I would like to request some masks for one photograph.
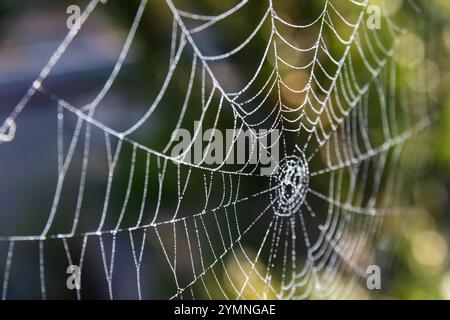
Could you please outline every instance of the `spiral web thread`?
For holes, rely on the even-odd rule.
[[[170,285],[169,298],[288,299],[351,297],[361,281],[367,277],[366,266],[380,262],[391,243],[384,226],[394,213],[395,194],[401,186],[400,159],[407,143],[430,123],[424,96],[397,86],[401,79],[394,49],[408,31],[397,26],[385,12],[385,5],[381,1],[382,29],[369,29],[366,23],[369,1],[346,1],[348,17],[339,11],[342,1],[324,0],[322,12],[313,21],[303,25],[286,21],[271,0],[266,1],[259,22],[243,41],[218,55],[207,55],[198,36],[239,15],[242,10],[257,5],[255,1],[243,0],[219,15],[207,16],[179,10],[171,0],[160,1],[159,5],[167,7],[173,19],[169,63],[164,80],[153,100],[135,122],[124,131],[116,130],[96,118],[96,109],[108,107],[102,103],[121,71],[144,14],[148,14],[148,0],[142,0],[114,68],[95,98],[85,106],[77,107],[46,89],[45,81],[78,34],[75,29],[68,33],[32,85],[3,124],[0,137],[3,143],[14,143],[15,131],[27,130],[15,124],[21,113],[36,95],[43,95],[56,105],[58,156],[58,174],[52,203],[42,230],[33,235],[0,236],[7,249],[1,260],[4,264],[2,297],[7,298],[17,247],[30,242],[39,254],[40,292],[43,298],[49,298],[47,260],[55,257],[47,252],[52,244],[62,246],[69,265],[79,265],[82,269],[82,288],[75,291],[78,299],[83,297],[85,275],[92,271],[83,264],[90,246],[97,248],[96,258],[101,261],[107,296],[113,299],[121,289],[117,281],[118,249],[131,252],[135,274],[125,275],[135,288],[136,298],[145,298],[145,283],[141,279],[143,273],[152,273],[152,264],[144,261],[151,251],[157,251]],[[206,164],[205,157],[194,163],[185,157],[187,152],[175,158],[169,153],[175,142],[171,136],[162,148],[153,148],[142,142],[137,134],[153,126],[152,118],[160,108],[173,108],[177,120],[172,129],[188,127],[187,114],[195,112],[203,128],[221,128],[223,117],[231,117],[235,134],[249,129],[251,145],[250,156],[237,168],[224,162],[218,165]],[[88,214],[84,200],[90,175],[91,136],[102,133],[106,157],[105,192],[95,197],[102,205],[96,221],[87,229],[80,227],[80,220]],[[218,78],[214,68],[218,63],[234,59],[246,50],[265,28],[270,30],[264,52],[250,52],[258,62],[254,71],[239,89],[229,90]],[[188,61],[190,72],[185,88],[183,103],[173,106],[165,102],[167,92],[179,73],[177,68],[181,61]],[[258,155],[256,163],[248,161],[259,147],[271,154],[275,146],[281,150],[277,172],[270,176],[260,175],[261,160]],[[128,168],[128,182],[119,211],[110,205],[118,164],[125,161]],[[71,210],[61,210],[67,176],[75,161],[79,162],[76,202]],[[284,35],[285,29],[292,33],[313,35],[311,46],[302,47]],[[85,9],[80,20],[82,26],[100,5],[100,0],[91,0]],[[285,78],[290,71],[306,75],[302,87],[294,87]],[[168,179],[176,180],[175,201],[166,198]],[[286,52],[311,57],[303,65],[290,61]],[[54,222],[61,215],[69,222],[65,231],[57,230]],[[63,126],[69,117],[75,119],[74,131],[70,132]],[[201,105],[191,102],[195,89],[201,92]],[[267,144],[268,135],[279,129],[279,138]],[[225,158],[231,157],[235,142],[226,147]],[[135,177],[138,165],[146,169],[144,177]],[[132,197],[138,197],[139,207],[128,208]],[[326,180],[327,184],[316,188],[315,179]],[[338,56],[333,56],[331,46],[339,47]],[[195,129],[192,133],[194,140],[202,138]],[[412,1],[403,4],[418,9]],[[70,138],[66,147],[64,139],[68,134]],[[212,135],[207,142],[207,150],[211,145]],[[369,123],[375,116],[377,123]]]

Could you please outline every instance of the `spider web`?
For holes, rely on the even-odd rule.
[[[381,29],[370,29],[366,22],[369,2],[321,0],[321,10],[314,20],[299,24],[289,21],[277,8],[278,2],[270,0],[258,5],[255,1],[243,0],[218,15],[203,15],[179,9],[171,0],[153,1],[141,0],[116,64],[94,99],[82,106],[75,106],[46,87],[46,80],[79,33],[77,29],[71,30],[0,129],[1,148],[13,143],[22,129],[19,116],[36,96],[43,97],[55,106],[58,173],[50,206],[40,230],[31,235],[3,235],[0,239],[4,249],[2,298],[8,297],[21,246],[36,253],[38,264],[29,268],[38,271],[40,294],[44,299],[65,289],[66,266],[57,270],[48,260],[62,260],[61,265],[79,265],[82,271],[81,288],[74,291],[78,299],[90,296],[89,290],[98,291],[111,299],[123,296],[119,293],[129,287],[135,298],[162,296],[169,298],[290,299],[354,297],[366,280],[368,265],[388,266],[398,230],[398,202],[403,179],[402,154],[411,155],[415,148],[406,144],[430,123],[424,95],[401,85],[405,68],[414,73],[414,67],[401,65],[396,57],[396,47],[410,32],[397,26],[386,12],[385,3],[379,2],[383,15]],[[167,67],[159,63],[156,70],[165,74],[152,99],[126,129],[118,129],[102,120],[98,110],[109,108],[104,102],[120,74],[145,14],[153,15],[148,7],[151,2],[166,9],[172,20]],[[203,135],[202,128],[231,128],[234,137],[225,149],[223,163],[209,164],[205,156],[195,159],[198,140],[206,143],[206,154],[214,141],[213,135]],[[248,17],[249,12],[260,17],[250,31],[235,30],[223,38],[226,44],[210,51],[208,44],[220,42],[225,29],[234,27],[234,21]],[[172,131],[188,127],[194,140],[180,156],[171,156],[176,141]],[[237,148],[237,136],[246,131],[251,146],[240,163],[231,162]],[[265,161],[257,150],[263,150],[277,165],[272,175],[260,174]],[[82,27],[102,3],[98,0],[91,0],[79,20]],[[156,140],[150,132],[162,122],[165,129]],[[229,80],[223,69],[224,64],[239,74]],[[103,182],[101,189],[89,187],[94,176]],[[98,172],[91,166],[100,157],[105,169]],[[164,286],[156,289],[154,283],[158,277],[164,279]],[[412,11],[420,9],[412,2],[404,2]],[[235,67],[242,58],[246,62],[241,71]],[[262,49],[254,42],[262,37],[265,41]],[[172,99],[174,91],[183,97],[180,101]],[[155,294],[146,289],[149,285],[160,292]]]

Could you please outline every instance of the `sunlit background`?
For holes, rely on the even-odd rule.
[[[415,34],[403,39],[407,46],[404,54],[418,65],[423,85],[419,87],[413,81],[406,85],[424,94],[433,119],[432,124],[415,139],[414,169],[408,176],[398,222],[402,231],[394,236],[400,240],[392,247],[394,254],[383,277],[382,293],[365,290],[363,282],[355,286],[352,298],[450,299],[449,237],[450,233],[450,94],[450,2],[446,0],[387,0],[387,9],[390,15],[408,26],[416,24]],[[37,95],[27,107],[17,124],[17,142],[0,145],[0,236],[35,234],[38,226],[42,226],[42,212],[46,212],[53,195],[57,172],[55,104]],[[66,6],[75,3],[84,9],[88,1],[1,0],[0,5],[0,123],[11,112],[66,35]],[[96,9],[45,83],[46,87],[76,106],[83,106],[96,95],[116,61],[139,1],[110,0]],[[153,99],[159,89],[152,83],[160,83],[167,72],[172,18],[161,1],[150,0],[150,9],[146,10],[137,36],[114,88],[103,101],[107,108],[100,109],[96,117],[114,127],[124,129],[140,114],[143,106]],[[40,260],[36,252],[23,247],[22,255],[15,261],[8,295],[15,298],[40,297],[39,268],[33,267],[33,273],[27,272],[27,266]],[[164,284],[172,276],[159,262],[166,258],[160,252],[146,255],[143,263],[147,269],[142,274],[142,286],[152,287],[144,297],[151,298],[170,297],[174,290]],[[220,52],[220,43],[230,41],[239,30],[249,30],[254,27],[266,6],[255,5],[255,9],[237,17],[230,30],[203,38],[203,49],[213,53]],[[287,20],[311,21],[322,8],[322,1],[275,1]],[[180,9],[208,14],[217,14],[230,8],[236,1],[202,0],[173,1]],[[226,87],[232,89],[249,62],[256,58],[249,54],[239,63],[217,65],[215,70]],[[119,298],[136,298],[134,269],[126,266],[120,267],[122,256],[120,252],[115,258],[122,275],[117,281],[124,290],[115,294]],[[167,135],[166,120],[175,117],[168,108],[158,116],[158,123],[139,135],[159,145]],[[46,276],[49,288],[58,281],[65,282],[64,262],[51,262],[51,250],[46,259]],[[104,271],[101,263],[93,263],[85,267],[99,270],[88,276],[92,287],[99,289],[87,297],[104,297],[107,287],[103,281]],[[242,258],[242,265],[238,265],[234,259],[224,260],[234,283],[242,285],[246,280],[237,270],[251,268]],[[98,177],[90,170],[94,183],[89,191],[94,204],[96,192],[103,190],[105,168],[98,165]],[[308,80],[302,72],[293,72],[285,76],[285,82],[295,86]],[[293,43],[304,44],[316,35],[305,32],[298,35],[286,35]],[[117,176],[124,188],[116,193],[123,196],[127,183],[129,167],[125,166]],[[263,33],[256,38],[255,56],[259,57],[268,38]],[[7,242],[1,244],[0,275],[4,273],[7,249]],[[411,11],[403,9],[410,4],[420,7],[422,20],[412,16]],[[73,298],[73,292],[55,290],[57,298]],[[174,91],[171,100],[178,101],[183,98],[184,82],[180,81],[180,96]],[[120,211],[122,198],[112,196],[111,206]],[[298,97],[283,91],[283,99],[294,104]],[[257,298],[250,289],[243,291],[244,298]],[[292,56],[290,61],[304,62],[304,56]],[[101,203],[91,205],[91,211],[101,210]],[[255,287],[262,286],[256,278],[250,280]],[[176,200],[176,180],[173,180],[173,196]],[[182,65],[188,78],[190,65]],[[221,297],[220,293],[210,291],[212,297]],[[256,265],[256,270],[264,270],[266,265]],[[137,169],[142,175],[145,169],[141,164]],[[349,280],[343,275],[339,281],[344,283]],[[74,199],[69,197],[66,202],[73,204]],[[139,201],[132,205],[139,209]],[[200,100],[198,92],[195,99]]]

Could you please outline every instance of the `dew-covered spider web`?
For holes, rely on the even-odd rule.
[[[401,225],[408,214],[401,210],[404,176],[411,170],[416,147],[412,141],[431,123],[425,95],[416,89],[423,85],[415,58],[421,53],[416,40],[421,20],[421,8],[413,1],[393,1],[402,4],[401,11],[416,15],[414,31],[397,19],[389,1],[328,0],[310,1],[243,0],[230,2],[221,13],[194,1],[154,0],[133,2],[133,17],[129,22],[114,63],[88,100],[80,103],[67,92],[59,93],[46,83],[90,22],[115,2],[92,0],[85,5],[80,20],[80,28],[70,30],[21,100],[1,118],[0,155],[14,152],[30,180],[41,176],[32,159],[43,156],[51,184],[35,187],[35,192],[22,193],[19,201],[32,204],[28,213],[1,212],[16,227],[0,228],[1,297],[84,298],[258,299],[292,299],[370,297],[366,284],[368,266],[380,266],[383,281],[389,277],[388,268]],[[144,89],[147,101],[136,108],[131,101],[123,100],[118,115],[123,121],[114,120],[110,103],[123,74],[130,78],[138,71],[126,63],[132,51],[149,51]],[[38,99],[51,107],[52,125],[41,128],[37,122],[30,129],[22,121]],[[13,147],[22,139],[39,143],[41,130],[49,132],[52,154],[33,154]],[[172,152],[179,144],[173,131],[187,128],[193,141],[177,155]],[[67,286],[69,264],[81,269],[80,287],[70,290]],[[209,129],[231,132],[231,138],[222,140]],[[238,136],[245,135],[249,148],[238,149]],[[17,190],[13,181],[2,181],[3,190]],[[224,159],[220,163],[211,162],[207,154]],[[269,159],[275,168],[267,173]],[[52,191],[42,197],[39,189]]]

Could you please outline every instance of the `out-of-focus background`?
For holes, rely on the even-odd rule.
[[[419,25],[415,46],[427,52],[420,56],[419,64],[426,66],[421,75],[425,84],[421,89],[433,113],[433,123],[414,141],[420,152],[414,155],[417,166],[404,190],[408,200],[401,217],[403,226],[387,277],[383,282],[383,292],[376,298],[425,299],[450,299],[450,197],[450,85],[450,2],[446,0],[416,0],[414,6],[420,6],[422,21],[415,20]],[[42,226],[42,212],[47,212],[54,193],[57,166],[55,154],[56,138],[55,104],[38,94],[27,106],[17,122],[17,142],[0,145],[0,236],[36,234],[36,226]],[[0,121],[4,120],[16,105],[68,32],[66,8],[74,2],[83,9],[89,1],[1,0],[0,5]],[[46,80],[45,87],[76,106],[82,106],[96,96],[106,76],[114,66],[140,1],[109,0],[93,12],[75,40]],[[125,129],[140,114],[143,106],[153,99],[158,89],[153,83],[161,83],[167,72],[167,55],[172,27],[172,17],[162,1],[151,1],[150,8],[146,10],[132,47],[114,87],[102,103],[108,106],[99,110],[96,118],[113,127]],[[26,273],[26,267],[39,261],[39,257],[24,247],[21,257],[14,261],[12,268],[21,276],[20,281],[12,275],[11,297],[33,296],[40,288],[39,275]],[[147,269],[142,276],[142,286],[152,287],[147,298],[170,296],[174,289],[165,288],[164,281],[172,276],[155,262],[165,257],[158,254],[145,256]],[[312,21],[322,6],[322,1],[282,1],[279,6],[285,16],[291,15],[290,20]],[[173,1],[180,10],[217,14],[231,8],[237,1],[202,0],[188,1]],[[167,109],[158,115],[159,121],[140,134],[140,138],[147,136],[156,144],[162,144],[157,138],[165,134],[164,120],[175,116]],[[246,15],[237,17],[232,31],[253,29],[266,6],[262,5]],[[404,9],[410,0],[388,0],[389,8],[399,21],[412,24],[411,10]],[[221,41],[231,41],[234,34],[224,32],[210,39],[202,39],[204,49],[214,53],[219,51]],[[94,203],[96,192],[103,192],[105,168],[99,163],[97,179],[89,191]],[[236,64],[231,65],[222,64],[216,69],[224,82],[232,85]],[[58,273],[59,263],[51,264],[51,250],[46,259],[46,277],[50,283],[65,274],[53,277],[52,272]],[[99,273],[89,276],[93,287],[108,288],[98,279],[104,272],[102,264],[86,266],[98,269]],[[128,179],[128,165],[117,175],[123,190],[116,191],[118,195],[123,195]],[[131,292],[137,291],[127,277],[123,276],[117,281]],[[255,49],[263,51],[266,37],[257,35]],[[119,210],[123,199],[113,195],[110,206]],[[134,274],[135,270],[129,267],[122,267],[122,274]],[[180,97],[174,90],[172,100],[177,101],[185,97],[181,89]],[[66,130],[75,130],[75,121],[69,119]],[[78,190],[73,189],[72,196],[64,199],[73,203]],[[101,210],[101,203],[92,204],[92,211]],[[30,283],[33,292],[17,283]],[[190,65],[181,66],[188,78]],[[141,176],[146,168],[141,164],[137,169]],[[7,243],[2,243],[3,257],[7,251]],[[370,293],[363,293],[360,298],[371,298]],[[70,297],[70,293],[62,292],[59,297]],[[125,290],[122,297],[134,297]],[[115,257],[119,268],[122,256]],[[180,81],[180,88],[184,88],[185,82]],[[172,187],[176,191],[176,178]],[[245,68],[246,60],[240,63]],[[93,297],[102,296],[94,292]],[[250,55],[246,59],[256,59]]]

